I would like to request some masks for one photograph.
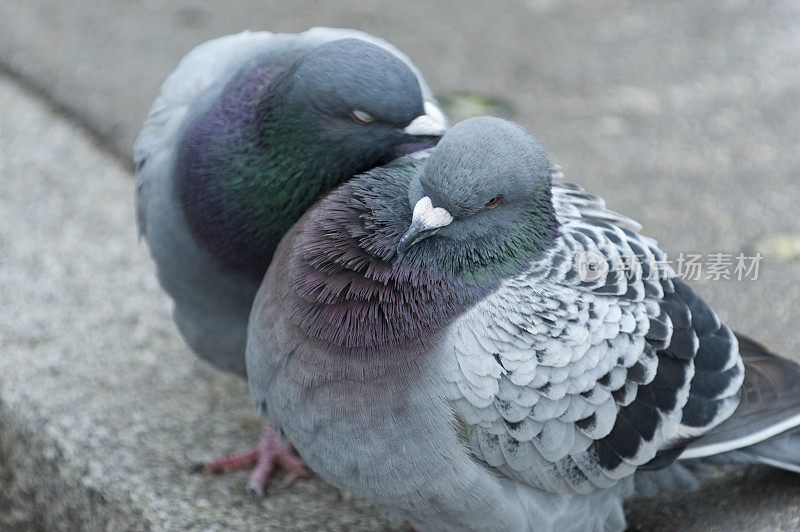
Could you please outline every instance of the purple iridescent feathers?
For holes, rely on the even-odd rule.
[[[396,247],[411,218],[411,210],[408,200],[408,184],[424,165],[424,161],[400,166],[376,169],[336,189],[312,209],[294,237],[289,267],[295,297],[289,310],[300,328],[312,338],[349,349],[382,350],[403,344],[441,327],[494,290],[506,276],[518,274],[541,248],[519,244],[514,238],[532,244],[532,226],[523,222],[518,231],[497,240],[506,242],[502,254],[481,254],[479,249],[456,246],[451,253],[436,257],[420,251],[432,243],[425,242],[401,257],[397,256]],[[473,262],[462,261],[463,253],[479,259]],[[549,229],[551,239],[556,231],[554,226]],[[512,261],[512,246],[518,254]]]
[[[270,122],[262,110],[276,98],[277,85],[264,82],[282,75],[299,54],[293,54],[269,63],[255,63],[231,82],[230,86],[212,106],[189,123],[176,160],[176,187],[191,230],[211,256],[219,258],[230,270],[242,272],[258,281],[269,263],[274,247],[299,213],[286,212],[286,206],[292,206],[292,192],[287,183],[297,180],[301,184],[300,176],[282,174],[281,157],[299,156],[290,148],[303,145],[301,138],[290,144],[281,132],[300,135],[299,125],[284,121],[285,128],[270,135],[263,135]],[[320,190],[303,190],[313,199]],[[309,180],[304,184],[317,184],[319,188],[328,184]]]

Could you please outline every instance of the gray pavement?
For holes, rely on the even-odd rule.
[[[437,92],[447,95],[463,92],[497,98],[532,132],[571,178],[606,197],[611,206],[639,219],[673,258],[680,252],[748,254],[760,240],[781,233],[800,234],[800,5],[790,0],[756,3],[735,0],[703,2],[611,2],[530,0],[504,3],[347,1],[335,3],[238,0],[207,2],[0,0],[0,67],[94,134],[96,142],[5,80],[0,89],[0,209],[0,245],[0,481],[17,487],[0,491],[0,528],[11,523],[52,523],[68,515],[76,523],[101,507],[107,523],[130,523],[134,514],[155,528],[195,526],[278,527],[293,522],[317,528],[376,527],[373,513],[338,501],[335,493],[315,481],[272,491],[263,508],[249,504],[243,493],[244,474],[209,478],[185,475],[182,464],[207,452],[221,452],[249,443],[258,431],[241,383],[210,370],[187,353],[169,320],[167,299],[158,292],[144,248],[135,242],[131,210],[132,186],[127,169],[130,147],[162,80],[189,48],[209,38],[247,28],[294,32],[316,24],[357,27],[389,39],[412,56]],[[708,481],[703,491],[629,508],[630,525],[643,529],[800,529],[800,477],[753,467]],[[728,323],[786,356],[800,360],[800,263],[768,257],[761,262],[758,281],[700,281],[692,283]],[[110,147],[122,164],[101,152]]]

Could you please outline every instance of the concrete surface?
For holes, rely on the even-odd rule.
[[[0,65],[28,89],[53,103],[128,163],[130,147],[162,80],[190,47],[209,38],[247,28],[295,32],[319,24],[357,27],[385,37],[408,52],[440,94],[463,92],[499,99],[544,145],[570,177],[606,197],[610,205],[640,220],[673,258],[680,252],[748,254],[758,241],[781,233],[800,234],[800,4],[791,0],[752,3],[741,0],[656,2],[526,0],[501,3],[346,0],[342,2],[229,0],[209,2],[0,0]],[[14,498],[0,492],[0,523],[65,515],[53,494],[72,493],[68,509],[83,517],[90,505],[103,508],[107,519],[128,519],[138,511],[157,528],[167,525],[153,516],[174,505],[175,524],[205,526],[225,518],[218,526],[286,524],[295,511],[313,528],[345,528],[349,518],[373,527],[368,514],[353,513],[316,482],[301,483],[286,491],[275,488],[264,509],[253,509],[243,495],[244,474],[210,478],[186,476],[183,461],[247,444],[258,433],[241,385],[192,360],[175,334],[142,247],[135,244],[130,209],[132,184],[123,168],[60,120],[61,139],[35,120],[53,121],[14,87],[4,84],[0,113],[1,215],[13,224],[0,223],[0,335],[0,411],[3,475],[16,470]],[[642,529],[799,529],[800,477],[763,469],[745,469],[708,482],[704,491],[629,508],[630,525]],[[766,258],[757,281],[702,281],[692,283],[728,323],[788,357],[800,359],[800,263]],[[93,451],[109,445],[115,454],[102,456]],[[49,472],[38,480],[28,475],[39,470]],[[75,196],[79,184],[92,196]],[[67,441],[56,453],[55,439]]]

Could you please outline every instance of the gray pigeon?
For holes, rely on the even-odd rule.
[[[428,85],[407,56],[386,42],[359,31],[327,28],[315,28],[299,34],[243,33],[215,39],[193,49],[166,80],[135,145],[137,222],[155,260],[161,285],[175,301],[174,318],[185,340],[197,354],[219,368],[245,376],[244,357],[247,323],[253,299],[280,238],[321,194],[355,175],[393,158],[435,144],[448,125]],[[279,450],[268,424],[260,446],[231,460],[207,463],[211,470],[252,462],[271,449]],[[261,476],[268,475],[269,460],[261,460]],[[291,465],[290,455],[283,455],[284,465]],[[254,476],[251,488],[262,481]]]
[[[639,224],[606,208],[602,199],[562,180],[537,141],[518,126],[496,118],[471,119],[454,126],[426,158],[406,159],[361,175],[328,194],[291,229],[280,244],[253,305],[246,356],[252,399],[322,479],[372,501],[390,517],[409,521],[416,530],[621,530],[626,525],[621,502],[637,492],[649,494],[660,489],[689,489],[695,482],[690,460],[757,461],[797,471],[800,451],[787,443],[800,422],[800,367],[731,332],[689,286],[677,278],[654,240],[639,234]]]

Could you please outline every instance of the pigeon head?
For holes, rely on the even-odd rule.
[[[405,62],[390,52],[378,46],[359,39],[342,39],[319,46],[301,57],[288,74],[289,86],[287,97],[291,107],[298,110],[304,122],[311,127],[318,139],[343,153],[357,155],[368,167],[411,151],[434,145],[448,126],[445,116],[435,104],[424,100],[419,79]]]
[[[449,255],[451,260],[460,263],[478,262],[485,266],[511,261],[526,262],[534,252],[545,248],[554,237],[557,225],[551,199],[550,163],[541,145],[519,125],[497,118],[481,117],[463,121],[449,130],[432,153],[417,179],[412,180],[409,186],[409,200],[413,212],[410,225],[397,244],[398,254],[426,254]]]

